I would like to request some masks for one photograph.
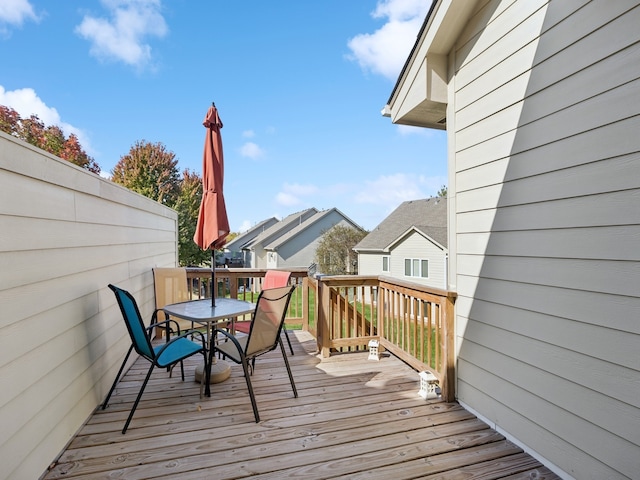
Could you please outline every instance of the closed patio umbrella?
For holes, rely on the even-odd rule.
[[[222,140],[220,130],[223,126],[214,103],[208,110],[203,123],[206,129],[206,134],[203,158],[203,192],[194,239],[194,242],[204,250],[211,248],[212,254],[212,306],[215,306],[215,250],[224,246],[226,238],[230,231],[223,191],[224,166]]]

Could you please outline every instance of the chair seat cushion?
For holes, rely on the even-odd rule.
[[[216,349],[220,351],[225,355],[232,359],[237,363],[241,363],[241,355],[236,346],[231,340],[226,342],[222,342],[217,345]],[[246,347],[248,336],[242,336],[240,337],[236,337],[236,339],[239,343],[241,347],[242,351],[244,351]]]
[[[202,346],[186,338],[180,338],[171,342],[157,357],[157,365],[161,367],[169,366],[173,363],[189,356],[202,349]],[[157,355],[161,349],[165,347],[165,343],[153,348]]]

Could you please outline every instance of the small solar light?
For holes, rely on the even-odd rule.
[[[438,387],[438,380],[436,376],[432,373],[428,371],[423,371],[419,373],[420,381],[420,389],[418,394],[426,400],[438,398],[438,394],[436,390]]]
[[[369,349],[369,353],[368,360],[372,360],[379,361],[380,359],[379,344],[378,340],[370,340],[368,344]]]

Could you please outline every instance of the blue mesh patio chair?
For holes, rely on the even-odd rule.
[[[216,329],[216,333],[225,336],[229,341],[223,342],[213,346],[210,356],[217,350],[225,357],[242,366],[252,405],[256,423],[260,421],[257,405],[250,377],[257,357],[272,351],[279,346],[281,351],[295,397],[298,396],[292,373],[281,337],[281,333],[290,299],[295,286],[282,287],[262,290],[259,294],[248,334],[238,337],[230,333],[225,329]]]
[[[207,354],[206,342],[203,333],[196,330],[190,330],[180,333],[179,327],[175,321],[167,320],[156,322],[158,310],[154,311],[150,325],[145,327],[135,299],[130,293],[109,283],[109,288],[114,292],[132,342],[118,373],[108,394],[103,403],[102,408],[104,410],[121,376],[130,355],[134,349],[143,358],[150,362],[150,367],[122,431],[123,435],[126,432],[146,386],[155,367],[166,368],[170,369],[180,362],[182,380],[185,381],[183,360],[195,354],[199,353],[203,355],[206,368]],[[151,337],[154,328],[166,328],[168,322],[176,323],[175,328],[177,335],[171,338],[167,337],[166,342],[153,347]],[[193,335],[192,339],[199,338],[199,343],[185,337]],[[202,390],[203,382],[200,384],[200,396],[202,399]]]

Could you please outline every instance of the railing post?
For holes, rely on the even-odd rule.
[[[302,284],[302,331],[309,331],[309,281],[308,277],[304,277]]]
[[[455,340],[454,317],[455,312],[454,307],[455,299],[454,295],[449,294],[444,299],[444,304],[442,308],[444,335],[444,346],[443,359],[444,363],[443,367],[444,379],[442,387],[442,397],[444,401],[451,402],[455,401]]]
[[[321,278],[318,278],[318,290],[316,303],[318,307],[317,322],[317,335],[318,349],[322,358],[328,358],[330,355],[330,316],[330,287],[325,285]]]
[[[385,304],[383,290],[378,279],[376,290],[376,296],[377,318],[377,336],[381,339],[386,339],[385,333],[385,317],[384,312],[386,307]]]

